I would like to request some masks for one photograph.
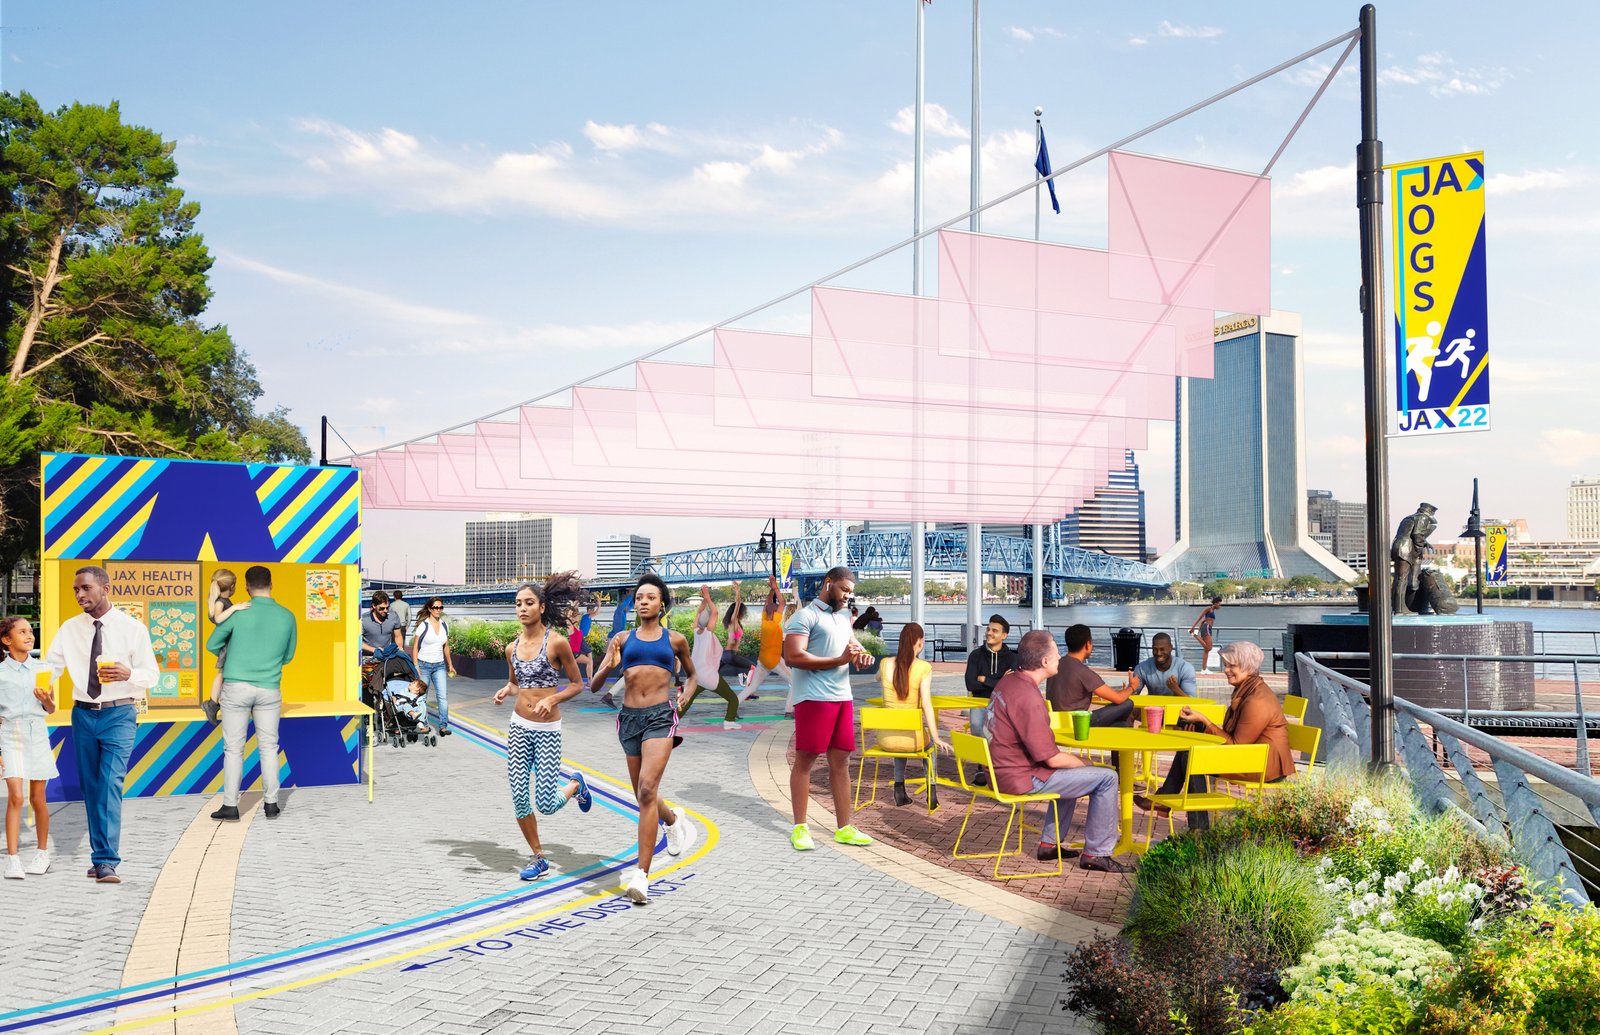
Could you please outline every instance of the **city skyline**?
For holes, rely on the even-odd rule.
[[[310,429],[323,412],[357,449],[408,439],[585,376],[710,323],[903,237],[910,226],[911,5],[708,6],[691,16],[645,7],[605,20],[584,9],[496,10],[469,23],[428,5],[355,6],[322,16],[315,35],[288,18],[175,3],[193,53],[183,68],[132,60],[74,61],[84,47],[128,55],[161,48],[158,27],[20,1],[6,7],[4,88],[33,92],[44,105],[118,99],[125,118],[179,142],[176,156],[216,262],[208,320],[225,322],[258,367],[268,396]],[[1439,505],[1442,531],[1464,522],[1474,474],[1482,479],[1484,511],[1526,513],[1539,540],[1564,535],[1567,482],[1600,471],[1600,436],[1578,416],[1599,366],[1577,343],[1584,264],[1600,226],[1591,122],[1565,108],[1591,9],[1542,15],[1564,26],[1483,37],[1488,5],[1464,3],[1445,21],[1432,12],[1380,7],[1380,130],[1390,162],[1484,148],[1488,163],[1490,319],[1496,334],[1494,430],[1392,445],[1391,510],[1401,516],[1422,497]],[[993,197],[1031,179],[1033,105],[1042,104],[1056,166],[1353,26],[1354,11],[1211,3],[1122,11],[1073,11],[1023,2],[984,9],[984,196]],[[1307,121],[1274,173],[1274,307],[1301,312],[1317,405],[1307,408],[1307,484],[1362,501],[1359,323],[1355,308],[1354,83],[1348,69]],[[966,210],[970,7],[951,3],[928,8],[928,222]],[[1242,95],[1242,103],[1164,131],[1149,146],[1174,157],[1247,169],[1262,165],[1322,77],[1304,67]],[[593,567],[592,541],[620,527],[651,535],[659,551],[756,538],[756,523],[653,518],[620,501],[613,516],[580,516],[581,566]],[[436,554],[446,576],[468,514],[367,514],[368,564]],[[1045,239],[1100,244],[1099,173],[1089,168],[1061,179],[1062,216],[1045,215]],[[1152,551],[1170,546],[1171,425],[1155,425],[1141,463]],[[984,229],[1028,237],[1032,204],[995,209]],[[592,42],[555,48],[533,68],[515,40]],[[594,299],[619,278],[632,287],[626,305],[600,311]],[[905,262],[857,286],[908,287]],[[263,44],[244,53],[224,43],[248,35]]]

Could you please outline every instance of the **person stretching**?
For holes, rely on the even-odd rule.
[[[613,672],[620,670],[624,680],[624,700],[615,722],[639,808],[638,861],[623,890],[634,903],[647,903],[649,875],[660,824],[665,823],[667,854],[679,857],[696,841],[696,832],[685,811],[673,809],[659,797],[659,783],[676,744],[679,712],[669,699],[676,662],[683,666],[687,679],[679,695],[679,708],[684,707],[698,678],[686,638],[662,624],[671,602],[670,591],[660,578],[648,572],[639,579],[633,594],[638,623],[633,630],[612,636],[605,658],[593,676],[592,685],[598,689]]]
[[[1212,672],[1212,656],[1214,644],[1214,631],[1217,613],[1223,602],[1221,596],[1214,596],[1208,607],[1204,608],[1190,629],[1190,633],[1203,647],[1202,671]]]
[[[819,756],[826,754],[838,827],[833,839],[839,844],[862,846],[873,841],[853,825],[848,759],[856,744],[849,666],[864,667],[872,658],[853,637],[846,604],[854,589],[854,572],[840,565],[827,572],[820,594],[791,618],[784,630],[784,659],[794,671],[795,758],[789,779],[794,820],[790,841],[796,851],[809,851],[815,847],[807,822],[811,771]]]
[[[493,696],[494,704],[498,706],[516,688],[515,710],[507,731],[507,772],[516,819],[533,856],[519,874],[522,880],[537,880],[551,869],[542,849],[535,812],[549,817],[575,798],[581,812],[589,812],[593,799],[581,772],[563,788],[560,784],[561,742],[560,704],[583,692],[577,666],[566,638],[552,635],[548,622],[567,622],[573,619],[583,588],[572,572],[553,574],[543,586],[528,584],[519,589],[514,602],[522,631],[505,653],[512,678]],[[530,776],[534,786],[533,802],[529,793]],[[567,685],[560,686],[563,672]]]
[[[736,730],[741,727],[737,723],[740,699],[719,672],[723,648],[715,633],[716,616],[709,586],[702,585],[699,605],[694,622],[693,658],[695,679],[686,684],[690,691],[678,711],[681,719],[702,689],[713,692],[727,703],[723,729]]]

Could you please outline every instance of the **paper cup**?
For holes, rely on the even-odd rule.
[[[1088,738],[1090,730],[1090,715],[1088,711],[1081,710],[1070,712],[1072,723],[1074,740],[1083,741]]]
[[[1150,705],[1144,708],[1144,717],[1147,730],[1152,733],[1158,733],[1162,731],[1164,724],[1165,706]]]
[[[34,685],[36,689],[49,689],[52,683],[53,674],[50,670],[35,671]]]

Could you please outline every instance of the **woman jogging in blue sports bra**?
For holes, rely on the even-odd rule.
[[[533,855],[519,874],[524,881],[541,878],[550,868],[543,854],[535,813],[550,816],[574,798],[581,812],[589,812],[593,800],[581,772],[563,788],[560,783],[561,743],[560,704],[583,692],[577,665],[565,635],[552,635],[551,624],[566,625],[575,619],[583,588],[572,572],[553,574],[543,587],[530,584],[520,587],[514,601],[522,632],[506,651],[511,678],[492,698],[499,706],[515,688],[517,702],[507,733],[507,773],[517,821]],[[529,793],[530,777],[534,788],[532,802]]]
[[[697,835],[685,812],[669,807],[659,796],[659,783],[677,741],[679,710],[670,699],[676,662],[683,665],[686,683],[679,695],[679,707],[686,704],[698,679],[686,637],[665,627],[664,618],[672,600],[666,584],[652,573],[640,577],[633,596],[639,623],[635,629],[612,636],[603,662],[592,678],[592,687],[598,690],[612,673],[620,670],[624,678],[624,701],[616,722],[639,809],[638,864],[625,885],[625,895],[640,905],[648,900],[649,873],[660,823],[665,823],[667,854],[677,856],[691,848]]]

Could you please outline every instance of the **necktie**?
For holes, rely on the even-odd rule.
[[[102,689],[98,674],[98,662],[102,647],[102,622],[97,620],[94,623],[95,630],[89,653],[89,670],[88,681],[86,690],[90,699],[98,699],[101,695]]]

